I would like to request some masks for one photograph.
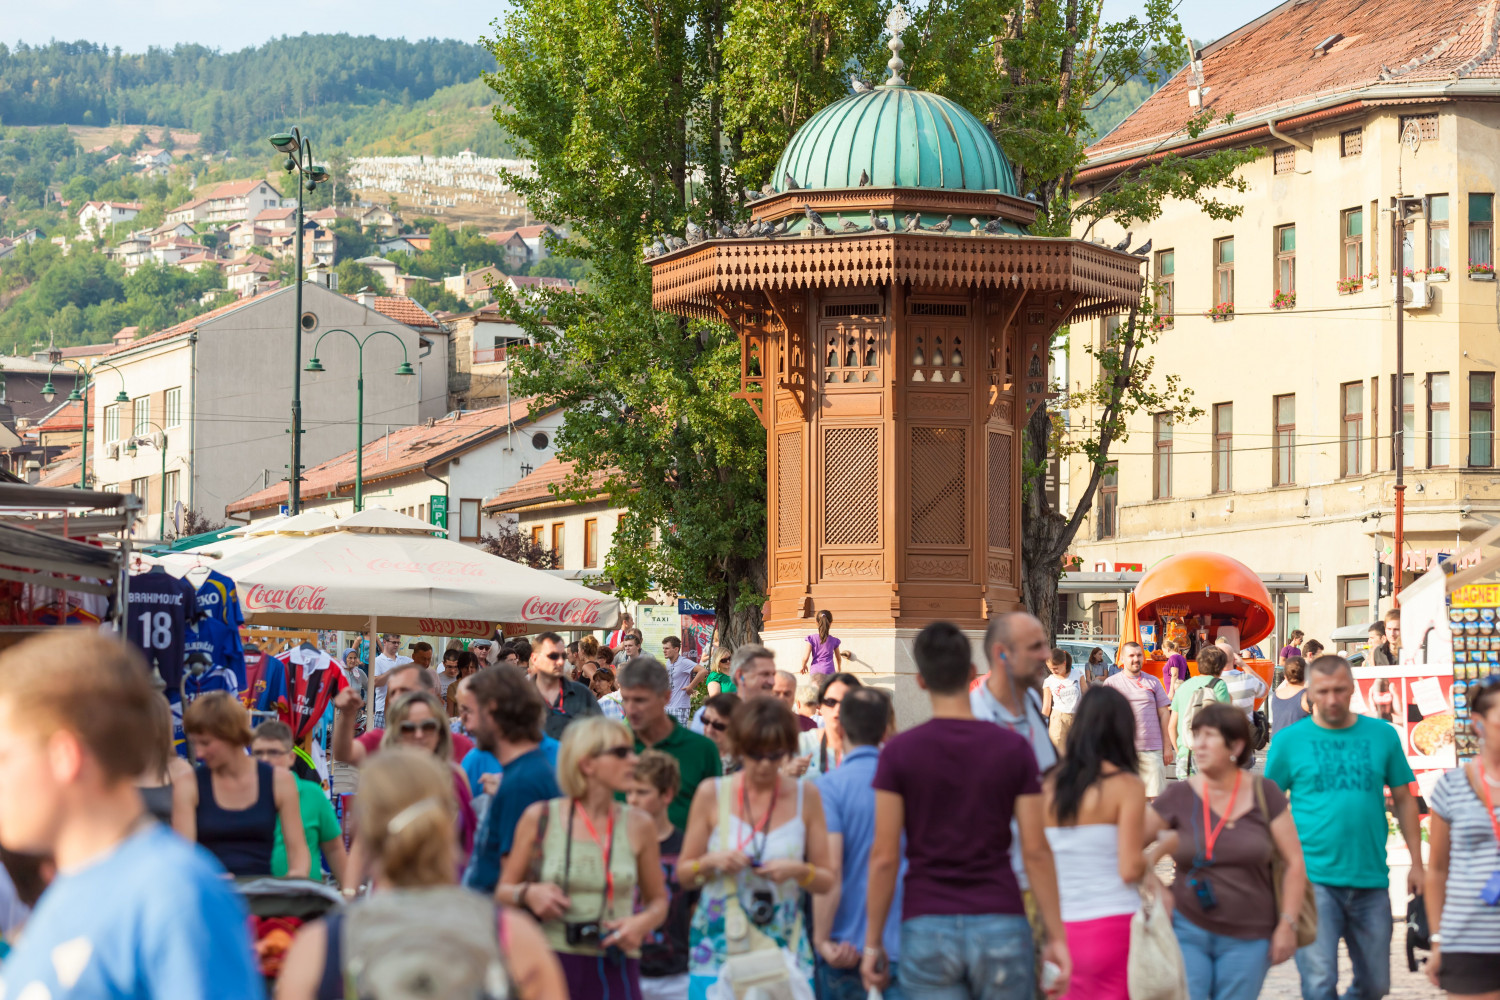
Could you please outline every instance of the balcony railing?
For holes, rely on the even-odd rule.
[[[498,363],[506,361],[506,348],[501,346],[486,348],[474,348],[472,364]]]

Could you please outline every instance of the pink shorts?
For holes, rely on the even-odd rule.
[[[1128,1000],[1127,969],[1132,914],[1126,914],[1066,923],[1067,943],[1072,962],[1072,975],[1068,991],[1062,1000]]]

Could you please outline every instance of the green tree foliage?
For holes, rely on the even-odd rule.
[[[353,295],[367,289],[384,295],[387,290],[382,277],[368,266],[353,259],[346,259],[336,265],[335,272],[338,277],[338,290],[347,295]]]
[[[435,223],[428,233],[430,240],[429,249],[412,255],[394,257],[401,265],[404,273],[436,279],[458,274],[461,269],[474,270],[486,266],[494,266],[509,274],[511,270],[500,247],[482,235],[477,227],[468,224],[455,231],[441,223]]]

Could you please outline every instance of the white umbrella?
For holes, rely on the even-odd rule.
[[[619,617],[619,599],[456,542],[424,533],[373,533],[340,529],[301,536],[273,535],[255,546],[224,556],[213,568],[235,580],[246,619],[249,624],[364,631],[377,618],[378,627],[407,634],[488,638],[499,623],[530,631],[611,628]]]

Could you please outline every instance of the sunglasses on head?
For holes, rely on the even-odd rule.
[[[399,730],[403,735],[411,735],[419,732],[425,735],[437,732],[440,724],[432,718],[418,722],[414,721],[404,721],[400,723]]]
[[[625,745],[621,745],[599,751],[595,756],[612,756],[618,759],[622,760],[626,759],[634,753],[633,747]]]
[[[704,719],[703,723],[705,727],[714,729],[719,732],[726,732],[729,727],[727,722],[720,720],[714,720]]]

